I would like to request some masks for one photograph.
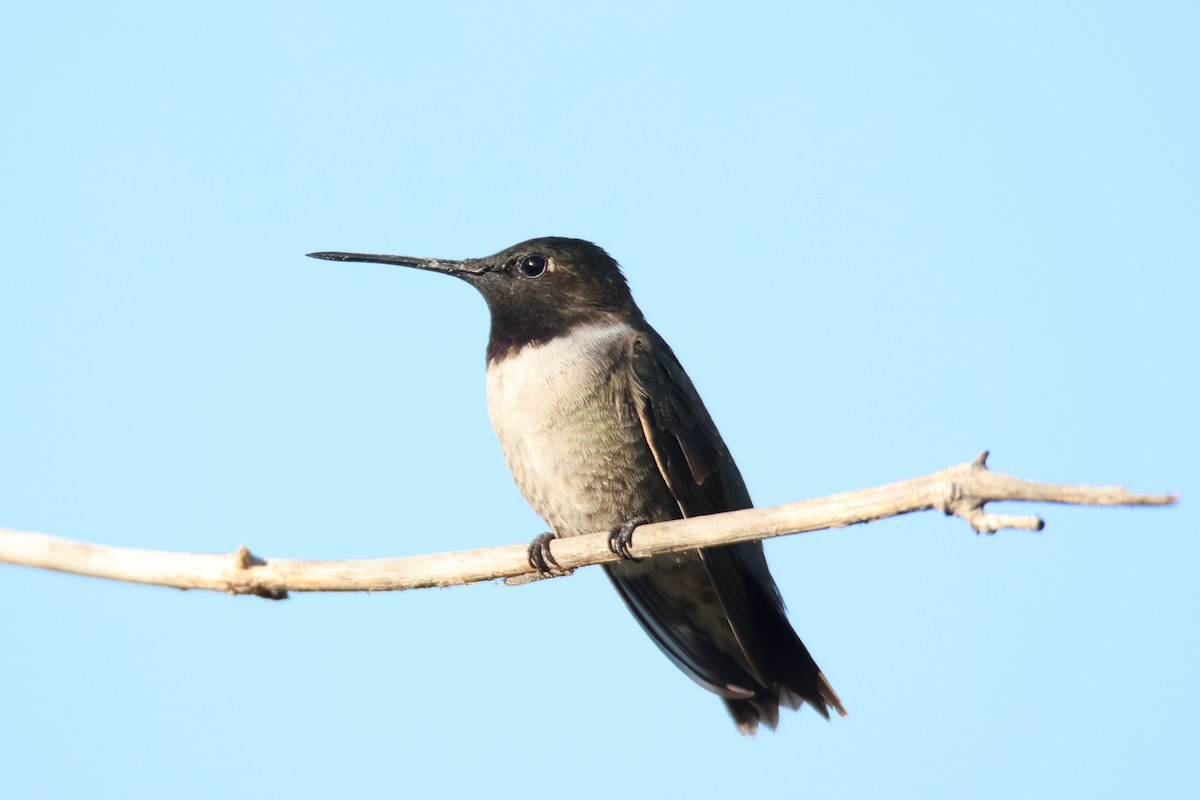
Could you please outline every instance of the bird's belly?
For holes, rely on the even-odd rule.
[[[608,529],[632,519],[663,520],[682,516],[657,468],[629,396],[629,385],[620,356],[620,327],[612,327],[528,347],[488,368],[488,410],[516,483],[532,507],[560,535],[574,535]]]

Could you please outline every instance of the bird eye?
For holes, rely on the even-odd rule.
[[[519,262],[518,268],[523,275],[527,277],[534,278],[541,276],[546,270],[549,262],[545,256],[538,254],[534,254],[522,258]]]

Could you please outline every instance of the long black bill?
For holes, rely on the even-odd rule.
[[[338,252],[315,252],[306,255],[314,258],[334,261],[375,263],[405,266],[425,270],[442,272],[451,274],[470,273],[477,274],[486,270],[481,268],[472,268],[463,261],[402,256],[365,254]]]

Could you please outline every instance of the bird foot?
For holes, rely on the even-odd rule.
[[[556,570],[562,571],[561,566],[551,553],[550,543],[556,536],[552,533],[544,533],[535,537],[531,542],[528,549],[528,564],[542,576],[552,576]]]
[[[648,520],[641,518],[635,518],[613,528],[610,532],[608,538],[608,549],[623,560],[637,562],[643,560],[633,556],[629,550],[635,528],[648,522]]]

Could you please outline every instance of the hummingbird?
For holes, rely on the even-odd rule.
[[[309,253],[318,259],[397,265],[443,273],[464,280],[482,293],[492,315],[486,356],[488,412],[518,488],[552,530],[532,540],[529,551],[530,566],[547,575],[557,566],[549,547],[551,539],[608,530],[610,549],[622,559],[603,566],[620,596],[652,641],[687,676],[723,701],[742,734],[755,734],[760,724],[775,729],[781,706],[795,709],[806,702],[828,720],[830,707],[846,717],[844,706],[789,622],[760,540],[637,559],[628,551],[638,525],[748,508],[753,505],[743,478],[691,380],[664,339],[647,322],[635,302],[619,265],[602,247],[577,238],[547,237],[528,240],[487,257],[458,260],[335,252]]]

